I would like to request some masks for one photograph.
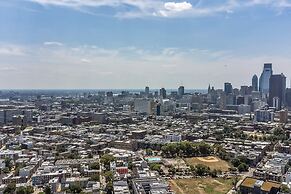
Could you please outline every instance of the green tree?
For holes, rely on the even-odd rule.
[[[16,184],[14,183],[9,183],[6,187],[3,192],[5,194],[14,194],[14,193],[16,189]]]
[[[97,174],[93,175],[90,177],[91,182],[92,181],[96,181],[99,182],[100,180],[100,176]]]
[[[26,188],[26,192],[27,194],[31,194],[34,193],[34,187],[32,186],[27,186]]]
[[[71,193],[81,193],[82,189],[79,184],[73,184],[71,185],[70,185],[69,189]]]
[[[147,150],[146,148],[146,155],[151,156],[153,155],[153,153],[152,149],[148,148]]]
[[[291,189],[288,188],[288,186],[284,185],[283,184],[280,191],[283,193],[291,193]]]
[[[201,176],[208,175],[210,171],[210,168],[202,164],[199,164],[195,166],[195,171],[196,175]]]
[[[16,189],[16,194],[26,194],[26,188],[23,186],[19,187]]]
[[[109,171],[106,171],[104,174],[104,176],[106,180],[106,182],[112,182],[114,178],[114,176],[113,172]]]
[[[4,163],[5,161],[5,165],[8,169],[9,168],[10,171],[13,166],[12,160],[9,158],[5,158]]]
[[[111,169],[110,168],[110,163],[114,161],[115,161],[115,159],[112,155],[108,154],[104,154],[100,159],[100,162],[104,165],[107,170]]]
[[[152,171],[155,171],[160,172],[161,170],[161,165],[159,164],[150,164],[149,166]]]
[[[51,189],[49,185],[47,185],[44,190],[44,193],[47,194],[51,194],[52,193]]]
[[[211,171],[210,172],[211,177],[215,178],[216,176],[217,178],[218,171],[215,169]]]
[[[107,194],[112,194],[113,192],[113,183],[112,182],[108,182],[106,185],[106,188],[105,189]]]
[[[244,163],[242,163],[237,167],[239,172],[243,172],[248,171],[248,165]]]
[[[176,173],[176,168],[174,166],[170,166],[169,170],[168,171],[173,175],[177,174]]]
[[[90,170],[91,169],[98,170],[100,169],[100,165],[99,162],[95,162],[89,165]]]
[[[231,162],[234,167],[238,167],[241,163],[239,159],[237,158],[235,158],[231,160]]]

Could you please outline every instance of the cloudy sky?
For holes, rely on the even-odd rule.
[[[16,88],[20,89],[39,88],[142,88],[147,84],[152,88],[176,88],[182,84],[187,88],[207,88],[209,84],[222,89],[224,81],[231,82],[237,87],[250,84],[252,75],[261,73],[264,62],[272,62],[275,74],[284,72],[287,77],[291,77],[291,0],[170,0],[2,0],[0,4],[0,88]]]

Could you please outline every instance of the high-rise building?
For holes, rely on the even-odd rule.
[[[147,85],[145,88],[145,95],[148,96],[150,91],[149,92],[149,87]]]
[[[178,89],[178,94],[179,96],[183,96],[184,94],[184,86],[180,86]]]
[[[272,68],[272,63],[265,63],[264,66],[264,68],[259,80],[259,90],[262,94],[267,95],[269,94],[269,82],[270,78],[273,73]]]
[[[286,76],[285,78],[284,74],[278,74],[276,75],[272,75],[270,78],[269,84],[270,88],[269,93],[269,100],[268,102],[269,106],[276,107],[280,109],[287,103],[285,102],[286,96]]]
[[[258,79],[257,75],[254,75],[252,78],[252,85],[253,91],[258,91]]]
[[[289,107],[291,107],[291,88],[287,88],[286,91],[286,105]]]
[[[160,95],[164,100],[166,97],[166,89],[165,88],[161,88],[160,91]]]
[[[232,84],[227,82],[228,83],[224,83],[224,92],[227,94],[231,94],[233,91]]]

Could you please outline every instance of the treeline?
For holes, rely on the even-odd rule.
[[[177,157],[187,157],[204,156],[208,156],[214,154],[215,154],[215,150],[214,146],[212,146],[203,142],[199,143],[193,143],[186,141],[182,142],[176,143],[169,143],[165,145],[161,148],[163,156],[166,157],[170,158]]]

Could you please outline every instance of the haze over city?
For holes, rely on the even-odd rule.
[[[262,65],[266,62],[272,62],[277,73],[283,72],[287,77],[291,75],[290,61],[291,43],[291,25],[290,21],[291,1],[285,0],[200,0],[178,1],[152,0],[145,1],[121,0],[13,0],[0,2],[0,88],[7,89],[29,89],[34,88],[41,89],[104,88],[143,88],[146,84],[153,88],[177,88],[180,84],[188,88],[206,89],[209,84],[221,89],[225,81],[232,82],[233,86],[250,85],[253,73],[259,74],[262,70]]]

